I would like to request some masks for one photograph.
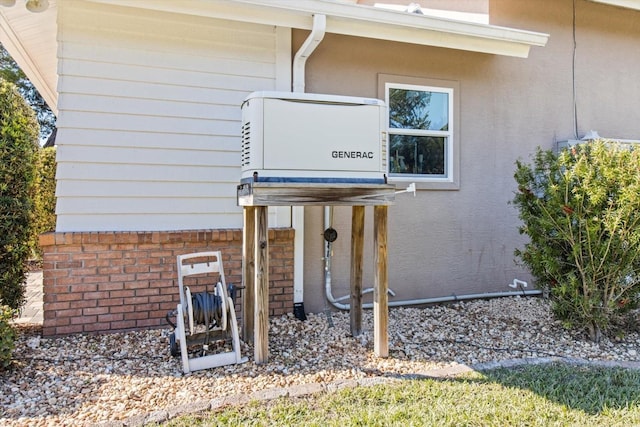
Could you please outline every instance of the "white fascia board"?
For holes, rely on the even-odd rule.
[[[595,2],[629,9],[640,10],[640,0],[590,0]]]
[[[165,11],[169,12],[212,17],[308,30],[312,29],[312,14],[324,14],[327,19],[327,32],[346,35],[472,51],[518,57],[527,57],[531,46],[546,46],[549,35],[540,33],[471,22],[466,22],[382,9],[369,6],[322,0],[182,0],[178,1],[156,0],[89,0],[99,3]]]

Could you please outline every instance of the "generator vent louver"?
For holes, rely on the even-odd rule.
[[[251,123],[247,122],[242,125],[242,134],[241,157],[241,166],[244,167],[250,164],[250,147]]]
[[[381,142],[382,140],[381,149],[381,154],[380,152],[381,157],[382,169],[386,171],[387,169],[387,146],[388,148],[387,141],[387,132],[382,131],[381,134]]]

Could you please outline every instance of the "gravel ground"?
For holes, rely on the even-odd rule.
[[[22,328],[15,353],[15,369],[0,374],[0,426],[91,425],[98,422],[132,419],[153,412],[208,399],[304,384],[328,384],[334,381],[423,372],[434,369],[522,358],[564,357],[600,361],[640,361],[640,334],[634,332],[617,341],[590,342],[581,334],[567,332],[551,318],[548,302],[542,299],[512,297],[492,300],[464,302],[421,309],[407,308],[392,309],[389,318],[389,358],[381,359],[373,355],[373,320],[371,311],[364,311],[363,322],[365,331],[361,337],[352,338],[349,333],[349,313],[332,313],[330,322],[325,314],[309,315],[304,323],[289,315],[272,319],[270,324],[269,363],[262,365],[252,363],[253,349],[243,344],[243,356],[249,356],[250,362],[182,375],[180,360],[169,356],[167,329],[90,336],[82,335],[51,339],[40,339],[37,328]]]

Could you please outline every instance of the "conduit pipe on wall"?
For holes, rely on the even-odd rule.
[[[342,304],[340,301],[350,298],[350,295],[345,296],[338,298],[333,297],[332,290],[331,268],[332,248],[332,242],[326,241],[323,240],[323,248],[325,252],[325,255],[323,259],[324,263],[325,292],[326,298],[334,307],[343,310],[349,310],[351,304]],[[333,220],[333,206],[327,206],[324,210],[324,229],[332,228]],[[362,295],[373,292],[373,287],[363,289]],[[389,288],[387,291],[390,296],[395,296],[395,292]],[[365,307],[363,308],[369,308],[373,306],[369,303],[369,307]]]
[[[388,307],[419,305],[475,299],[483,299],[516,296],[533,296],[542,295],[542,290],[526,290],[522,289],[519,291],[511,291],[457,295],[452,295],[440,297],[414,299],[393,301],[388,302]],[[346,304],[339,302],[350,296],[335,298],[332,291],[331,261],[332,255],[332,243],[327,241],[323,241],[325,252],[324,262],[325,290],[326,299],[336,308],[340,310],[350,310],[350,304]],[[324,216],[324,229],[332,227],[333,219],[333,207],[325,207]],[[362,308],[369,309],[373,307],[373,303],[364,303]],[[371,292],[372,288],[367,288],[362,292],[363,294]],[[389,289],[388,292],[391,296],[395,296],[395,292]],[[527,283],[514,280],[514,285],[516,282]],[[513,287],[511,284],[507,286]]]
[[[462,295],[454,295],[439,297],[418,299],[391,301],[387,302],[389,307],[420,305],[448,302],[452,302],[475,299],[487,299],[503,297],[522,296],[533,296],[542,295],[542,290],[528,290],[526,291],[511,291],[487,293],[470,294]],[[341,310],[350,310],[350,304],[344,304],[337,302],[343,298],[336,299],[332,296],[329,282],[326,289],[327,299],[331,302],[333,306]],[[373,303],[364,303],[362,308],[369,309],[373,307]]]
[[[507,285],[513,287],[520,285],[521,291],[511,291],[457,295],[452,295],[440,297],[414,299],[393,301],[388,302],[389,307],[420,305],[475,299],[484,299],[515,296],[535,296],[543,294],[542,290],[523,290],[522,283],[526,288],[526,282],[521,281],[514,279],[513,285]],[[340,302],[350,297],[348,296],[334,298],[332,290],[331,263],[332,253],[332,243],[327,241],[323,241],[325,252],[324,262],[325,290],[326,299],[336,308],[340,310],[350,310],[350,304],[345,304]],[[333,207],[325,207],[324,212],[324,229],[332,228],[333,218]],[[361,306],[367,310],[373,307],[373,303],[365,303]],[[367,288],[362,292],[363,294],[371,292],[373,288]],[[395,296],[395,292],[390,289],[387,291],[391,296]]]
[[[344,304],[339,304],[332,294],[331,262],[332,252],[332,243],[323,239],[322,238],[324,256],[322,259],[324,262],[324,272],[325,294],[326,299],[334,306],[340,309],[346,310],[349,308],[340,308],[346,305]],[[324,223],[324,230],[326,230],[332,226],[333,214],[333,207],[329,206],[325,206],[323,211]]]

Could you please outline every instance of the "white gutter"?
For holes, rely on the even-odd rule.
[[[295,55],[292,66],[292,82],[293,92],[305,92],[305,71],[306,61],[320,43],[324,37],[326,26],[326,16],[315,14],[313,17],[313,25],[312,30],[308,37]],[[304,299],[304,277],[303,273],[304,269],[304,206],[292,206],[292,226],[295,230],[294,247],[294,308],[296,303],[302,303]]]

